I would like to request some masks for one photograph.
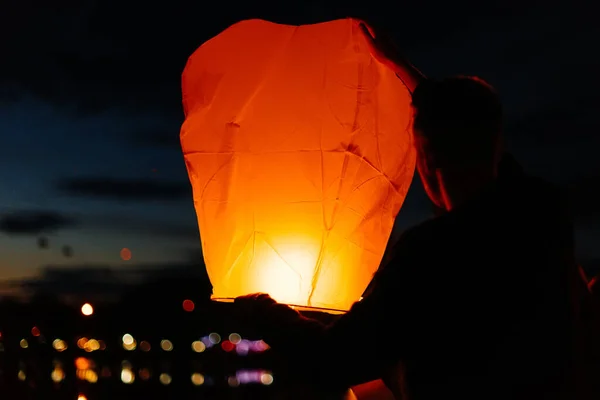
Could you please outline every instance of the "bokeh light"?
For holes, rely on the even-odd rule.
[[[127,261],[131,260],[132,256],[132,253],[130,249],[128,248],[122,248],[120,252],[120,256],[122,260]]]
[[[205,380],[203,375],[200,373],[193,373],[191,376],[191,380],[194,385],[199,386],[203,384]]]
[[[195,341],[192,343],[192,347],[193,351],[199,353],[204,352],[206,348],[205,344],[201,341]]]
[[[165,351],[172,351],[173,349],[173,345],[171,341],[166,339],[163,339],[160,344],[162,349]]]
[[[191,312],[195,309],[195,305],[193,301],[188,299],[184,300],[182,305],[184,310],[187,312]]]
[[[93,306],[89,303],[86,303],[82,305],[81,309],[81,313],[85,316],[91,316],[94,312]]]
[[[164,385],[168,385],[172,382],[172,378],[169,374],[165,373],[161,373],[159,377],[159,381]]]

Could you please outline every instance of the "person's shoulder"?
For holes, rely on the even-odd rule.
[[[445,214],[424,221],[404,231],[399,238],[392,250],[392,259],[397,258],[407,259],[408,258],[423,258],[424,253],[430,249],[435,248],[438,241],[442,240],[447,230],[447,227],[452,225],[450,219],[453,217],[449,214]]]

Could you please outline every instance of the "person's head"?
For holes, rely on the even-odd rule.
[[[436,206],[445,208],[442,192],[453,188],[443,187],[451,182],[460,182],[473,181],[474,175],[494,177],[501,152],[502,107],[495,90],[488,84],[479,78],[458,76],[440,81],[425,80],[413,91],[412,102],[414,115],[413,128],[417,153],[417,168],[429,197]],[[440,176],[453,177],[442,182]]]

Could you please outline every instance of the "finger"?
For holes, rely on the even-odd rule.
[[[360,21],[358,25],[361,30],[367,39],[371,42],[373,42],[375,38],[375,34],[374,31],[369,25],[362,21]]]

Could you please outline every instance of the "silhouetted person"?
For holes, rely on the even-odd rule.
[[[348,387],[382,377],[397,398],[421,400],[452,398],[479,400],[596,399],[582,365],[582,342],[580,305],[590,301],[590,294],[579,273],[574,257],[573,233],[563,192],[545,182],[527,175],[511,157],[502,157],[502,106],[493,88],[478,78],[458,77],[437,81],[421,81],[413,91],[414,141],[417,152],[417,169],[429,198],[444,213],[405,232],[395,246],[393,258],[375,274],[369,292],[344,315],[328,326],[306,318],[284,305],[278,304],[267,295],[249,295],[236,300],[242,310],[256,325],[266,342],[287,359],[288,373],[307,385]]]

